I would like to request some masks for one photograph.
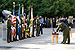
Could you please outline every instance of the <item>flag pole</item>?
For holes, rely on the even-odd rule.
[[[20,23],[21,25],[20,18],[20,3],[19,6],[19,17],[18,21],[19,19],[18,30],[18,41],[20,38]]]
[[[15,2],[13,2],[13,16],[15,16]]]

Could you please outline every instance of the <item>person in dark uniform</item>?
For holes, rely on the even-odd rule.
[[[25,34],[25,23],[23,26],[23,39],[26,39]]]
[[[60,23],[60,21],[58,20],[55,22],[58,24],[57,31],[57,33],[59,29],[59,31],[63,31],[63,42],[61,43],[66,44],[70,44],[70,31],[69,27],[65,24],[64,23]],[[66,41],[68,38],[68,43],[66,43]]]
[[[23,29],[23,39],[26,39],[25,34],[25,24],[24,22]],[[24,16],[23,19],[24,17],[24,21],[25,23],[26,14],[24,12]]]
[[[16,41],[18,41],[17,39],[18,37],[17,38],[18,34],[18,26],[19,22],[17,18],[17,14],[16,17]]]
[[[10,14],[7,21],[7,42],[10,43],[11,39],[11,29],[12,23]]]
[[[36,36],[41,36],[39,35],[40,33],[40,24],[39,17],[37,15],[36,24]]]
[[[34,35],[34,33],[36,22],[36,18],[34,18],[33,21],[33,32],[32,37],[36,37]]]
[[[23,26],[24,23],[22,19],[22,14],[21,16],[21,20],[20,31],[20,40],[22,40],[22,38]]]

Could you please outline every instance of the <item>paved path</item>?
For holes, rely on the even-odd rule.
[[[21,40],[16,42],[7,43],[6,41],[3,41],[0,39],[0,50],[75,50],[75,28],[72,29],[73,32],[73,37],[71,38],[71,44],[68,45],[68,44],[60,44],[60,42],[62,41],[63,38],[62,38],[62,33],[60,32],[60,34],[58,38],[60,39],[58,40],[58,44],[56,44],[55,42],[54,43],[51,43],[51,40],[52,40],[52,36],[51,36],[52,29],[49,28],[45,28],[43,30],[44,31],[44,34],[38,37],[32,37],[32,38],[28,38],[28,39]],[[1,38],[1,37],[0,38]]]

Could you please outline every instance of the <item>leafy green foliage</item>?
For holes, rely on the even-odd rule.
[[[16,15],[19,11],[19,4],[21,4],[21,10],[22,8],[22,3],[24,6],[24,11],[27,15],[29,11],[29,5],[33,5],[32,6],[34,10],[34,16],[39,15],[40,16],[41,15],[45,17],[49,17],[60,16],[69,16],[70,15],[75,16],[75,0],[0,0],[0,16],[3,16],[1,14],[3,9],[4,10],[8,10],[12,12],[13,12],[13,2],[16,2],[15,7],[16,5]]]
[[[1,25],[3,23],[1,22],[0,22]]]

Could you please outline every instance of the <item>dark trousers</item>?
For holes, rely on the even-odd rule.
[[[70,42],[70,32],[66,30],[65,31],[64,33],[63,31],[63,42],[66,43],[67,39],[69,44]]]
[[[18,31],[18,27],[16,27],[16,41],[17,39]]]
[[[72,27],[72,23],[68,23],[70,24],[68,25]]]
[[[33,27],[33,31],[32,36],[34,36],[34,24]]]
[[[25,39],[25,30],[23,33],[23,39]]]
[[[7,32],[7,42],[9,43],[11,40],[11,29],[8,29]]]
[[[55,28],[56,24],[54,22],[53,24],[53,28]]]
[[[22,28],[20,28],[20,32],[19,37],[20,41],[22,38]]]
[[[41,34],[43,34],[42,29],[42,23],[40,27]]]
[[[40,32],[40,29],[36,28],[36,36],[39,36]]]

